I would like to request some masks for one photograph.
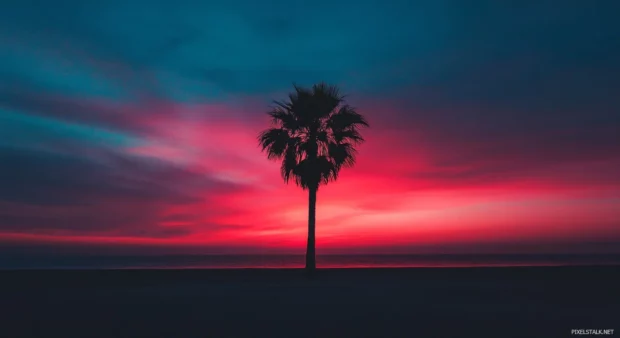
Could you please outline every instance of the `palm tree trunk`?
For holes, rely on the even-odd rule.
[[[316,207],[317,189],[310,187],[309,190],[309,203],[308,226],[308,235],[306,257],[306,266],[305,266],[308,277],[313,277],[316,268],[315,247],[315,223]]]

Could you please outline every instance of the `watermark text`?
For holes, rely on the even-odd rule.
[[[571,334],[574,335],[613,335],[614,333],[614,329],[571,329]]]

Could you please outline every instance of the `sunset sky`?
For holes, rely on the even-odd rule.
[[[242,253],[304,252],[307,227],[308,192],[282,181],[277,162],[269,161],[257,145],[257,134],[270,125],[266,114],[273,99],[284,99],[294,83],[307,86],[320,81],[340,85],[352,105],[368,118],[371,128],[364,130],[366,141],[359,149],[357,166],[343,171],[338,181],[319,189],[317,211],[317,253],[540,253],[620,252],[620,26],[617,22],[620,4],[615,1],[274,1],[230,0],[209,6],[208,1],[171,0],[45,1],[8,1],[0,3],[0,250],[49,250],[159,252]]]

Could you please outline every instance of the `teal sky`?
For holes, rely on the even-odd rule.
[[[619,250],[620,236],[620,30],[616,15],[620,10],[616,1],[357,1],[228,1],[217,4],[185,0],[121,1],[6,1],[0,7],[0,245],[103,245],[225,248],[230,251],[287,249],[294,251],[303,246],[305,195],[280,181],[277,164],[267,161],[256,146],[256,134],[268,125],[264,114],[273,99],[281,99],[295,84],[306,85],[324,81],[341,86],[347,97],[371,122],[366,143],[360,149],[359,163],[319,197],[320,232],[318,246],[323,250],[397,250],[453,252],[485,250],[579,252]]]

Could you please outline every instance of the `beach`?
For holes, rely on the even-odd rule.
[[[319,270],[314,280],[307,280],[301,269],[287,269],[83,270],[24,270],[0,271],[0,337],[302,337],[569,337],[572,330],[605,329],[620,329],[620,266],[559,267],[327,269]]]

